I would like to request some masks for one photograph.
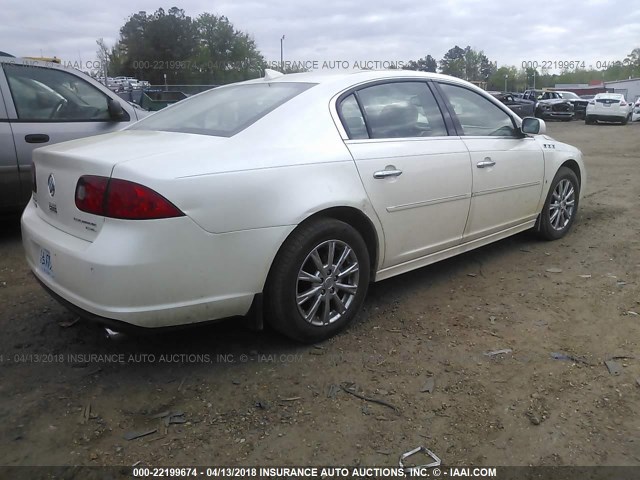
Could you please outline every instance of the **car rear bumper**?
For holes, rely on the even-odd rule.
[[[589,119],[594,120],[608,122],[619,122],[624,120],[628,116],[622,114],[618,115],[613,115],[593,114],[589,113],[587,116]]]
[[[271,263],[279,247],[293,227],[278,227],[249,230],[218,235],[206,232],[187,217],[146,221],[130,221],[107,219],[94,242],[85,241],[51,226],[38,215],[36,207],[32,201],[24,211],[22,218],[22,238],[28,264],[36,277],[45,287],[83,316],[106,323],[113,322],[148,328],[177,326],[247,314],[256,294],[262,291]],[[51,268],[41,267],[40,260],[42,250],[50,254]]]

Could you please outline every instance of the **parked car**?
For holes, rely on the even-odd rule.
[[[555,92],[539,90],[529,90],[524,92],[524,99],[536,100],[535,113],[535,117],[546,119],[556,119],[564,121],[571,121],[574,117],[574,109],[573,102],[563,99],[561,95]]]
[[[588,104],[588,100],[583,99],[574,92],[566,91],[556,91],[552,92],[545,92],[548,94],[555,94],[560,96],[558,97],[568,101],[573,105],[574,115],[574,119],[584,119],[586,114],[586,108]],[[544,100],[544,94],[543,97]]]
[[[532,101],[536,102],[541,99],[544,92],[543,90],[531,89],[527,90],[526,89],[524,93],[523,94],[523,98]]]
[[[37,61],[5,57],[0,57],[0,185],[0,212],[6,213],[22,210],[31,196],[31,171],[32,151],[37,147],[73,139],[117,130],[149,114],[123,102],[106,87],[90,77],[77,70],[50,63],[44,64]]]
[[[585,121],[586,124],[593,124],[599,121],[614,122],[618,122],[625,126],[632,118],[632,108],[631,104],[627,103],[623,95],[619,93],[601,93],[596,95],[594,99],[590,101],[587,107]]]
[[[36,149],[33,197],[22,217],[22,237],[28,263],[37,279],[52,295],[82,315],[121,330],[136,327],[166,327],[262,312],[277,330],[297,340],[312,342],[327,338],[347,326],[360,310],[370,282],[386,279],[532,228],[546,239],[563,238],[574,223],[586,176],[580,150],[546,136],[544,121],[530,117],[522,119],[496,99],[470,83],[451,77],[427,73],[389,70],[326,75],[313,72],[287,75],[267,71],[265,78],[216,88],[183,100],[119,132]]]
[[[494,92],[489,92],[497,99],[503,103],[511,109],[515,113],[521,117],[534,116],[534,112],[535,102],[514,97],[514,95],[510,93]]]

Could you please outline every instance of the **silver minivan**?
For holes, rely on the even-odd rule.
[[[83,137],[101,134],[120,129],[146,116],[150,113],[127,103],[106,87],[78,70],[54,63],[1,56],[0,61],[0,214],[20,211],[27,203],[31,195],[31,165],[32,151],[38,147]]]

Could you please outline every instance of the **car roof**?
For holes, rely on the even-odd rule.
[[[448,82],[466,86],[485,93],[485,91],[467,81],[451,76],[428,72],[405,70],[354,70],[345,72],[325,71],[316,71],[281,75],[276,77],[265,77],[242,82],[242,84],[257,84],[265,82],[274,83],[285,83],[290,82],[320,84],[336,90],[359,86],[359,84],[378,80],[410,79],[423,80],[445,80]]]

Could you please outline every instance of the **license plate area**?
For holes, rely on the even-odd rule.
[[[42,247],[38,247],[39,256],[38,261],[38,267],[41,272],[46,275],[52,278],[54,277],[53,266],[53,256],[51,252],[47,249]]]

